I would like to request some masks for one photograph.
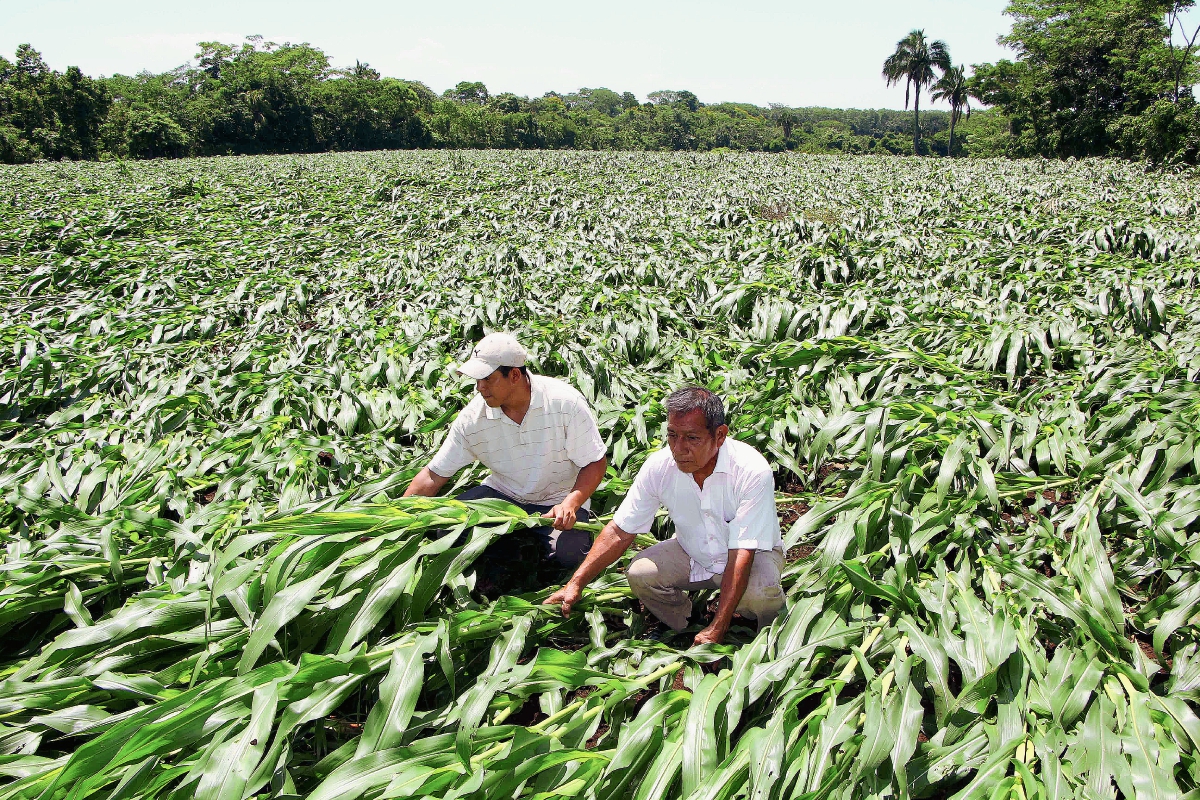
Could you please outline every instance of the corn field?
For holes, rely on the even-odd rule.
[[[422,152],[0,167],[0,785],[0,800],[527,798],[1132,798],[1200,797],[1200,389],[1200,183],[1194,173],[1153,173],[1123,162],[999,162],[749,155]],[[673,647],[655,639],[617,564],[590,588],[574,616],[540,604],[554,585],[490,598],[475,585],[476,560],[490,543],[538,524],[506,503],[399,498],[473,392],[453,368],[491,330],[513,331],[530,350],[535,371],[566,378],[589,399],[609,448],[610,470],[592,502],[602,517],[615,509],[647,454],[662,446],[665,395],[683,383],[702,383],[725,397],[733,436],[755,445],[775,467],[787,556],[785,613],[764,631],[736,626],[724,645]],[[482,477],[478,466],[457,476],[450,495]]]

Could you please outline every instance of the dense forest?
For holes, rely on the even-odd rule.
[[[641,103],[633,93],[597,88],[533,98],[492,92],[483,83],[466,81],[439,95],[421,82],[384,77],[366,63],[336,69],[322,50],[309,44],[275,44],[255,35],[239,45],[200,42],[195,61],[165,73],[91,78],[72,66],[63,74],[50,69],[32,45],[19,46],[13,61],[0,57],[0,162],[18,163],[47,159],[146,158],[204,155],[441,147],[517,149],[744,150],[992,156],[1118,156],[1195,164],[1200,153],[1200,114],[1191,88],[1199,78],[1195,34],[1183,29],[1181,14],[1194,0],[1012,0],[1005,12],[1014,19],[1013,30],[1000,40],[1014,51],[1016,59],[954,68],[946,45],[914,30],[884,64],[883,78],[916,92],[912,111],[769,107],[730,102],[707,104],[687,89],[655,91]],[[918,112],[923,86],[952,110]]]

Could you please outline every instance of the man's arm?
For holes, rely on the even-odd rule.
[[[717,611],[711,624],[695,636],[694,644],[698,645],[707,643],[718,644],[722,642],[728,630],[737,607],[748,585],[755,554],[754,549],[729,549],[726,568],[723,575]]]
[[[421,496],[430,497],[435,496],[448,481],[449,477],[443,477],[433,472],[426,466],[414,477],[405,491],[403,496]]]
[[[618,559],[634,541],[636,535],[625,532],[614,523],[609,522],[591,547],[587,555],[565,586],[552,594],[545,600],[544,604],[561,604],[563,616],[568,616],[572,608],[582,596],[582,590],[604,570]],[[743,582],[742,591],[746,588]]]
[[[572,490],[562,502],[554,506],[545,516],[554,518],[553,527],[559,530],[568,530],[574,527],[578,510],[590,497],[603,479],[607,465],[606,457],[602,455],[600,459],[587,465],[580,470]]]
[[[413,479],[405,491],[403,496],[435,496],[458,471],[476,460],[475,455],[468,446],[463,431],[462,424],[464,409],[451,425],[447,434],[438,451],[428,463]]]

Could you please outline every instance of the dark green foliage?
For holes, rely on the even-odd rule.
[[[319,107],[324,110],[315,129],[319,149],[342,150],[404,149],[425,146],[430,142],[423,122],[416,113],[420,101],[418,95],[407,82],[394,79],[349,77],[320,84],[316,96]]]
[[[535,99],[505,93],[478,100],[488,91],[480,84],[462,84],[434,104],[427,123],[435,147],[470,149],[497,149],[680,150],[707,151],[722,148],[743,151],[801,150],[810,152],[885,153],[912,153],[911,141],[905,133],[912,129],[903,112],[887,110],[792,109],[776,105],[766,108],[740,103],[702,104],[694,93],[685,90],[652,92],[648,103],[639,105],[631,92],[619,93],[606,88],[584,89],[563,96],[553,92]],[[948,128],[949,114],[935,111],[925,119],[924,130],[935,133]]]
[[[1113,127],[1115,138],[1114,147],[1123,155],[1134,158],[1143,156],[1157,162],[1175,159],[1190,164],[1200,163],[1200,108],[1192,95],[1186,94],[1177,103],[1166,99],[1158,100],[1141,114],[1123,116]]]
[[[433,95],[426,87],[394,79],[383,79],[368,65],[357,62],[353,69],[334,70],[322,50],[303,43],[279,45],[252,37],[241,47],[213,42],[200,42],[196,67],[185,66],[159,75],[149,73],[92,80],[73,67],[63,74],[52,72],[29,45],[19,47],[15,65],[0,57],[0,162],[17,163],[46,159],[147,158],[215,154],[313,152],[333,150],[397,149],[428,146],[431,142],[419,112],[432,110]]]
[[[86,76],[76,67],[69,67],[64,75],[49,69],[37,51],[26,43],[17,48],[15,64],[0,56],[0,162],[11,163],[43,159],[94,159],[98,157],[100,129],[112,101],[105,85]]]
[[[1013,0],[1005,12],[1014,18],[1013,30],[1001,41],[1015,50],[1018,60],[976,65],[971,93],[1011,118],[1012,154],[1062,157],[1119,154],[1131,157],[1196,162],[1200,120],[1194,110],[1190,87],[1200,76],[1194,50],[1172,43],[1170,26],[1179,10],[1193,5],[1190,0]]]
[[[0,60],[0,161],[19,163],[48,158],[152,158],[203,155],[343,151],[434,147],[472,149],[712,150],[876,153],[912,153],[903,112],[770,107],[739,103],[704,104],[691,90],[654,91],[643,105],[633,94],[600,87],[528,99],[511,93],[491,94],[484,83],[463,81],[440,97],[422,83],[383,77],[362,61],[347,69],[334,69],[323,51],[308,44],[276,44],[251,36],[243,45],[200,42],[195,63],[161,74],[116,75],[94,82],[72,69],[65,76],[52,73],[33,49],[25,46],[17,53],[18,66]],[[941,111],[927,114],[923,129],[932,136],[947,128],[949,116]],[[945,153],[946,145],[933,141],[933,152]]]
[[[489,96],[486,86],[481,82],[464,82],[459,83],[454,89],[446,92],[446,97],[459,103],[482,105],[487,103]]]
[[[105,124],[102,138],[110,152],[124,157],[139,158],[177,157],[186,155],[187,135],[174,119],[160,111],[119,106],[111,112]]]

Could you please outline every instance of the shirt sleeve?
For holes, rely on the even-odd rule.
[[[729,524],[728,549],[771,550],[780,533],[774,494],[773,475],[768,471],[748,476],[739,494],[735,517]]]
[[[602,458],[606,453],[606,447],[598,429],[595,418],[585,402],[581,397],[577,403],[573,402],[566,432],[566,445],[567,455],[577,467],[582,468]]]
[[[437,453],[427,466],[430,471],[443,478],[451,477],[464,467],[474,462],[477,458],[469,449],[459,419],[452,423],[448,434]]]
[[[612,521],[625,533],[642,534],[650,532],[652,524],[661,504],[659,481],[655,464],[655,459],[651,458],[640,469],[628,493],[615,513]]]

